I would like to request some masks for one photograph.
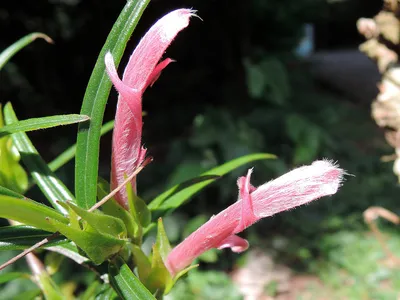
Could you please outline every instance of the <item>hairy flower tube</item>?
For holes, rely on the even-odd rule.
[[[247,241],[236,235],[259,220],[304,204],[324,196],[335,194],[340,186],[345,172],[333,163],[325,160],[315,162],[308,166],[303,166],[289,172],[274,180],[268,182],[256,188],[250,184],[251,168],[246,177],[238,178],[239,200],[215,216],[190,235],[170,252],[165,263],[172,277],[191,264],[193,260],[206,251],[212,248],[230,248],[235,252],[245,251],[249,245]]]
[[[168,58],[160,62],[161,57],[164,53],[166,49],[181,30],[188,26],[190,17],[194,15],[194,11],[187,9],[179,9],[169,13],[156,22],[145,35],[141,40],[131,56],[123,74],[122,81],[119,77],[111,53],[106,53],[105,60],[106,69],[110,78],[119,94],[114,129],[112,147],[111,188],[114,189],[120,185],[128,175],[132,173],[143,161],[146,155],[146,150],[142,145],[142,96],[147,87],[155,82],[159,76],[161,72],[172,60]],[[123,207],[128,208],[126,191],[123,189],[116,194],[116,199]],[[136,191],[136,179],[132,179],[132,186]]]

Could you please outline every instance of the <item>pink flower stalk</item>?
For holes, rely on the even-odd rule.
[[[194,11],[187,9],[179,9],[169,13],[155,23],[141,40],[131,56],[123,74],[122,81],[119,77],[111,53],[107,53],[105,57],[105,63],[108,74],[119,94],[114,129],[112,147],[111,189],[115,189],[125,180],[124,176],[129,176],[143,161],[146,155],[146,150],[142,145],[141,141],[142,133],[142,96],[147,87],[155,82],[159,76],[161,72],[172,60],[168,58],[159,62],[166,49],[181,30],[188,26],[190,17],[194,15]],[[123,189],[116,194],[116,199],[123,207],[128,208],[126,190]],[[136,192],[136,177],[132,181],[132,185]]]
[[[212,248],[230,248],[234,252],[241,252],[246,250],[249,245],[247,241],[236,235],[259,220],[275,214],[307,203],[324,196],[335,194],[340,186],[345,172],[337,166],[328,161],[315,161],[312,165],[300,167],[289,172],[276,179],[266,183],[256,188],[250,184],[251,168],[246,177],[238,178],[239,200],[215,216],[190,235],[170,252],[165,263],[172,277],[191,264],[193,260],[206,251]]]

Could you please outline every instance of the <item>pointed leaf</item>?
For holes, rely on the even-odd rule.
[[[25,132],[55,127],[65,125],[83,122],[89,120],[89,117],[85,115],[71,114],[69,115],[59,115],[47,117],[29,119],[16,122],[6,126],[0,128],[0,137],[6,136],[17,132]]]
[[[59,221],[64,224],[68,224],[68,219],[53,209],[28,199],[22,199],[6,196],[0,196],[0,218],[5,218],[13,220],[45,230],[51,232],[58,231],[46,221],[46,216]]]
[[[41,33],[35,32],[37,33],[31,33],[20,39],[14,43],[6,49],[0,53],[0,71],[4,65],[17,53],[22,49],[38,38],[42,38],[46,40],[48,43],[52,43],[52,41],[50,37],[42,33]]]
[[[98,212],[89,212],[81,208],[76,206],[69,202],[66,204],[77,214],[92,227],[101,234],[108,235],[112,237],[125,238],[127,233],[124,223],[119,219],[108,215],[102,214]]]
[[[132,200],[136,216],[140,223],[142,227],[146,227],[150,224],[151,220],[151,213],[146,204],[145,201],[134,193],[132,195]]]
[[[146,288],[140,281],[133,273],[125,262],[122,259],[118,258],[114,262],[110,262],[109,269],[110,280],[111,284],[115,290],[122,299],[152,300],[156,299]]]
[[[103,118],[105,107],[111,88],[111,83],[105,71],[104,57],[109,50],[113,56],[116,65],[117,67],[122,56],[127,43],[139,20],[150,0],[128,0],[125,6],[110,32],[108,37],[99,55],[88,84],[85,94],[81,110],[81,114],[87,115],[92,119],[89,124],[80,124],[77,141],[77,147],[75,165],[75,190],[78,206],[88,209],[94,205],[96,201],[96,188],[98,172],[100,130]]]
[[[163,225],[162,218],[158,218],[157,232],[157,236],[155,245],[158,249],[163,261],[166,261],[167,257],[171,250],[171,246]]]
[[[159,296],[163,294],[167,286],[171,285],[172,278],[168,270],[165,265],[161,256],[160,249],[154,244],[153,249],[151,267],[151,272],[148,278],[145,282],[145,284],[149,289],[152,292]]]
[[[159,218],[157,227],[158,231],[155,245],[153,247],[152,259],[151,264],[151,270],[150,274],[146,280],[145,284],[149,289],[149,290],[158,295],[162,295],[168,286],[172,285],[172,278],[169,272],[164,263],[166,260],[168,255],[171,250],[171,247],[163,225],[161,217]]]
[[[215,181],[215,179],[209,179],[211,180],[202,181],[194,184],[188,187],[184,188],[171,196],[166,196],[165,193],[162,194],[153,200],[148,206],[150,210],[170,211],[174,210],[203,188]],[[272,154],[260,153],[243,156],[230,161],[224,164],[214,168],[202,174],[201,176],[209,175],[213,175],[222,176],[226,174],[243,165],[253,161],[267,159],[272,159],[276,157]],[[179,185],[176,186],[171,189],[178,189]]]
[[[62,207],[68,212],[69,224],[68,224],[71,228],[79,230],[81,230],[81,224],[79,219],[80,219],[79,215],[65,202],[58,202],[58,204]]]
[[[54,208],[64,213],[67,212],[56,201],[75,201],[74,197],[64,184],[61,182],[49,168],[45,162],[40,156],[28,137],[25,133],[20,132],[12,134],[12,139],[14,144],[20,153],[22,160],[30,172],[32,177],[36,182],[43,193],[50,202]],[[18,121],[14,111],[10,103],[7,103],[4,109],[4,113],[6,124],[11,124]]]
[[[83,231],[74,229],[64,224],[53,219],[48,218],[48,222],[61,233],[67,237],[71,240],[86,253],[89,258],[97,265],[102,263],[108,258],[114,254],[118,253],[122,247],[125,243],[125,241],[102,234],[94,232]]]
[[[15,226],[6,226],[0,228],[0,251],[9,250],[21,250],[26,249],[30,247],[44,239],[50,236],[52,233],[50,232],[24,225],[17,225]],[[44,248],[66,243],[69,241],[63,236],[59,236],[54,238],[43,246]]]
[[[134,204],[136,196],[136,195],[133,190],[132,186],[130,182],[129,181],[126,185],[127,197],[129,212],[134,222],[136,231],[134,233],[134,243],[140,245],[142,244],[143,228],[137,213],[135,204]]]
[[[76,144],[74,144],[59,155],[52,161],[48,164],[49,168],[54,172],[67,163],[75,157],[76,149]],[[101,136],[102,136],[109,132],[113,129],[114,125],[114,121],[113,120],[104,124],[101,128]]]

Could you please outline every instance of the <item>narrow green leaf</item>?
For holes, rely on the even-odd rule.
[[[75,190],[78,206],[87,209],[93,206],[96,201],[96,189],[98,170],[100,131],[105,108],[111,87],[111,83],[105,71],[104,57],[109,50],[112,54],[117,67],[123,54],[127,42],[131,36],[141,16],[148,4],[150,0],[128,0],[125,6],[113,27],[99,55],[88,84],[85,94],[81,110],[81,114],[88,115],[91,119],[89,124],[80,124],[77,141],[76,159],[75,168]]]
[[[28,279],[30,278],[30,274],[26,273],[18,272],[10,272],[6,273],[0,274],[0,284],[2,284],[6,283],[15,279],[22,278]]]
[[[48,164],[49,168],[54,172],[67,163],[75,157],[76,149],[76,144],[74,144],[59,155],[52,161]],[[110,121],[109,121],[102,126],[101,129],[101,136],[102,136],[109,132],[113,129],[114,125],[114,120]]]
[[[49,217],[58,221],[64,224],[68,224],[68,219],[58,212],[51,208],[28,199],[22,199],[6,196],[0,196],[0,218],[5,218],[13,220],[32,226],[51,232],[58,231],[46,221],[46,218]]]
[[[182,187],[183,184],[179,184],[173,187],[166,192],[163,193],[154,199],[148,206],[150,210],[171,211],[175,210],[176,208],[180,206],[191,197],[198,192],[216,180],[215,178],[214,178],[203,181],[201,181],[189,186],[186,185]],[[214,168],[202,174],[201,176],[214,175],[219,177],[224,175],[243,165],[257,160],[272,159],[276,157],[275,155],[264,153],[257,153],[244,156],[230,161],[224,164]]]
[[[20,39],[14,43],[6,49],[0,53],[0,71],[6,63],[18,52],[25,47],[38,38],[42,38],[46,40],[49,43],[53,43],[52,39],[48,36],[42,33],[31,33]]]
[[[115,290],[122,299],[128,299],[149,300],[153,300],[157,299],[153,296],[133,273],[125,262],[121,258],[117,258],[117,259],[109,264],[109,270],[110,280],[111,284]]]
[[[30,247],[48,237],[52,234],[51,232],[39,229],[24,225],[17,225],[15,226],[6,226],[0,228],[0,251],[11,250],[21,250],[26,249]],[[68,241],[66,238],[60,235],[44,245],[43,248],[45,248],[67,243]]]
[[[185,189],[190,187],[198,183],[215,180],[220,178],[222,176],[214,175],[201,175],[201,176],[193,178],[192,178],[174,186],[165,191],[159,195],[149,203],[148,208],[151,210],[157,209],[165,200]]]
[[[2,186],[0,186],[0,195],[2,195],[18,198],[23,199],[26,197],[22,195],[7,188]]]
[[[12,134],[12,139],[14,144],[18,150],[24,163],[35,181],[43,193],[50,202],[52,206],[61,212],[66,213],[65,209],[60,206],[56,201],[75,201],[74,197],[64,184],[63,184],[49,168],[45,162],[41,157],[26,134],[22,132]],[[7,103],[4,108],[4,113],[6,124],[11,124],[17,122],[18,120],[12,107],[11,103]]]
[[[47,117],[37,118],[33,118],[16,122],[6,126],[0,128],[0,137],[6,136],[16,132],[25,132],[55,127],[65,125],[83,122],[89,120],[89,117],[85,115],[72,114],[68,115],[58,115]]]

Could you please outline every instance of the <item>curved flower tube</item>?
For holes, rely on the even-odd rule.
[[[147,87],[155,82],[159,76],[161,72],[172,60],[168,58],[159,62],[166,49],[181,30],[188,26],[190,17],[194,15],[194,11],[187,9],[179,9],[169,13],[155,23],[141,40],[131,56],[123,74],[122,81],[119,77],[111,53],[107,53],[105,57],[105,63],[107,72],[119,94],[113,135],[112,152],[111,189],[115,189],[124,181],[124,177],[132,173],[143,161],[146,155],[146,150],[142,145],[141,139],[142,135],[142,96]],[[116,194],[116,199],[123,207],[128,208],[126,191],[123,189]],[[136,177],[132,181],[132,186],[136,191]]]
[[[191,264],[193,260],[206,251],[212,248],[230,248],[235,252],[245,251],[249,245],[247,241],[235,235],[259,220],[304,204],[324,196],[335,194],[341,185],[345,172],[334,164],[323,159],[308,166],[300,167],[289,172],[274,180],[268,182],[256,188],[250,184],[251,168],[246,177],[238,178],[239,200],[215,216],[190,235],[170,252],[165,263],[172,277]]]

